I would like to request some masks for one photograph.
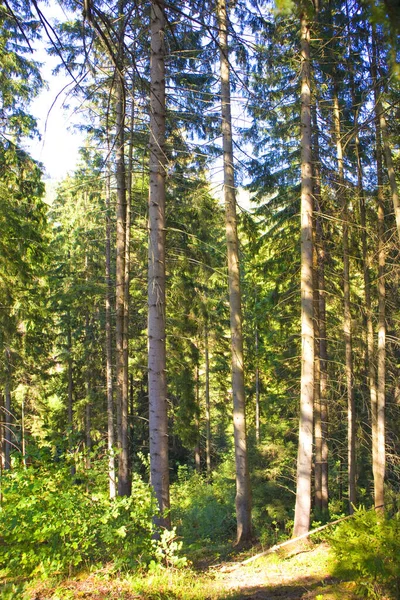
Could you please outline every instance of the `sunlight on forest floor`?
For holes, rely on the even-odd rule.
[[[286,556],[272,555],[261,557],[246,565],[235,563],[226,563],[198,572],[193,569],[173,570],[157,569],[154,573],[138,576],[117,577],[104,570],[90,574],[86,573],[60,582],[33,582],[24,589],[14,586],[1,590],[1,598],[27,600],[72,600],[76,598],[83,598],[87,600],[252,600],[346,600],[355,599],[352,584],[335,581],[331,578],[334,565],[329,548],[326,544],[321,544],[298,554]]]

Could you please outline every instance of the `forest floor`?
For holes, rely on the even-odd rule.
[[[132,576],[117,577],[106,569],[92,573],[83,573],[78,576],[60,581],[52,581],[32,582],[19,587],[14,584],[0,589],[0,597],[5,600],[71,600],[75,599],[94,600],[347,600],[356,599],[353,583],[339,581],[333,577],[334,562],[328,545],[323,543],[302,549],[296,553],[282,555],[274,554],[260,557],[246,564],[237,563],[249,557],[249,553],[237,556],[232,560],[212,566],[177,570],[156,569],[153,573]]]

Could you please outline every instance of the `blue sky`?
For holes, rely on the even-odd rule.
[[[52,179],[60,180],[69,172],[73,171],[77,161],[79,147],[83,144],[83,135],[74,129],[74,124],[78,123],[78,118],[74,112],[76,106],[72,105],[67,109],[64,107],[71,81],[69,77],[61,74],[53,75],[53,71],[59,62],[58,58],[48,56],[44,48],[48,40],[44,39],[40,44],[36,44],[34,58],[42,64],[42,75],[47,83],[48,88],[43,90],[37,98],[31,103],[30,112],[38,119],[38,127],[42,140],[29,140],[24,144],[34,158],[44,163],[46,175]],[[64,19],[63,11],[56,0],[52,0],[49,4],[41,6],[46,17],[51,23],[55,18]]]

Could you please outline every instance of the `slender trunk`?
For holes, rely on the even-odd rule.
[[[361,232],[362,255],[364,286],[366,323],[367,351],[366,361],[367,365],[367,376],[370,399],[371,413],[372,447],[373,463],[375,462],[377,453],[376,439],[377,441],[376,430],[377,392],[374,342],[373,319],[371,300],[371,291],[370,272],[371,258],[368,246],[367,235],[367,223],[366,214],[365,195],[363,183],[362,168],[359,145],[357,115],[355,115],[355,127],[356,131],[355,142],[355,151],[357,167],[357,187],[359,199]]]
[[[320,343],[319,347],[320,365],[320,395],[321,417],[321,437],[322,441],[321,448],[321,509],[323,518],[327,518],[329,513],[329,492],[328,469],[328,364],[327,340],[326,323],[326,303],[325,280],[325,248],[323,234],[322,220],[317,217],[318,242],[319,240],[318,253],[319,258],[318,265],[319,308],[319,329]]]
[[[5,442],[4,447],[5,465],[4,463],[5,470],[11,470],[11,447],[12,443],[11,439],[12,435],[11,424],[11,403],[10,380],[10,367],[9,352],[7,349],[5,352],[6,373],[5,390]]]
[[[86,467],[88,470],[91,466],[91,450],[92,446],[91,427],[91,409],[92,395],[91,372],[91,365],[90,332],[90,319],[87,311],[85,319],[85,334],[86,356],[86,395],[85,418],[86,446]],[[86,283],[88,283],[88,257],[86,253],[85,260]]]
[[[150,159],[149,222],[148,273],[148,374],[151,483],[154,489],[160,513],[155,519],[156,526],[170,527],[169,506],[168,424],[166,389],[165,274],[165,188],[166,170],[165,141],[166,112],[165,97],[165,44],[164,39],[165,27],[164,0],[151,0],[151,50],[150,73]]]
[[[127,400],[123,403],[122,414],[122,429],[125,469],[128,475],[128,480],[125,485],[126,495],[130,495],[131,491],[131,487],[129,475],[129,419],[128,408],[129,386],[129,316],[130,294],[130,254],[131,220],[132,190],[133,164],[133,138],[134,116],[134,104],[132,99],[130,121],[130,135],[128,153],[128,160],[126,178],[126,192],[125,231],[125,250],[124,273],[124,310],[123,333],[123,398]]]
[[[210,477],[211,473],[211,429],[210,406],[210,381],[209,348],[209,344],[208,327],[206,324],[204,332],[205,352],[205,401],[206,437],[206,464],[207,476]]]
[[[374,85],[375,109],[376,153],[377,184],[378,240],[378,341],[377,364],[377,396],[376,409],[373,419],[375,421],[373,447],[376,456],[373,455],[374,495],[376,509],[383,511],[384,507],[385,451],[385,375],[386,341],[385,292],[385,259],[384,236],[385,232],[384,219],[383,170],[382,151],[382,133],[381,129],[382,115],[382,107],[380,99],[379,81],[377,69],[378,59],[377,61],[378,51],[375,33],[373,33],[372,41],[373,55],[371,67],[372,80]]]
[[[125,96],[123,70],[124,62],[123,51],[125,26],[123,12],[124,0],[119,0],[119,15],[120,23],[119,27],[118,72],[116,76],[116,134],[115,138],[116,156],[117,204],[116,261],[116,389],[117,411],[117,422],[119,457],[118,466],[118,496],[129,496],[131,491],[129,474],[128,455],[128,391],[126,383],[126,368],[124,347],[125,329],[125,308],[126,302],[125,283],[126,269],[125,265],[126,253],[126,215],[127,211],[126,200],[125,149],[125,137],[124,133],[125,121]]]
[[[221,86],[221,105],[223,148],[224,168],[224,195],[225,199],[229,292],[232,364],[232,383],[236,478],[236,507],[237,529],[237,543],[251,539],[251,496],[246,437],[244,369],[243,350],[242,317],[239,260],[236,207],[233,154],[231,107],[230,88],[230,67],[228,54],[227,12],[225,0],[217,0],[217,10],[219,37]]]
[[[197,473],[201,473],[201,466],[200,443],[200,424],[199,420],[200,406],[200,384],[199,367],[200,366],[196,365],[196,396],[197,412],[195,417],[196,433],[196,445],[194,449],[195,467]]]
[[[260,392],[259,369],[259,340],[258,327],[256,323],[255,334],[255,349],[256,355],[255,384],[255,427],[256,441],[258,445],[260,442]]]
[[[315,509],[319,517],[322,512],[322,429],[321,406],[321,393],[320,352],[320,329],[319,306],[318,269],[318,262],[317,247],[319,243],[316,227],[314,233],[313,264],[313,271],[314,301],[313,305],[314,315],[314,422],[315,454],[314,483],[315,491]]]
[[[355,428],[355,412],[352,357],[352,333],[350,287],[349,233],[348,220],[348,202],[345,187],[343,160],[343,151],[341,139],[341,132],[340,111],[337,87],[336,70],[334,70],[333,110],[333,117],[335,134],[338,171],[338,195],[341,207],[343,260],[343,290],[344,314],[343,327],[345,343],[345,363],[347,398],[348,432],[348,489],[349,513],[353,514],[356,498]]]
[[[4,395],[0,390],[0,476],[5,467],[5,416]]]
[[[67,317],[67,351],[68,355],[67,362],[68,374],[67,372],[68,382],[68,404],[67,408],[68,430],[68,443],[69,451],[71,455],[71,460],[74,452],[73,441],[74,426],[73,417],[73,372],[72,349],[72,343],[71,320],[70,313],[68,310]],[[73,460],[72,459],[71,470],[71,475],[74,476],[76,472],[76,468]]]
[[[328,518],[328,503],[329,499],[328,482],[328,440],[327,381],[327,349],[326,316],[325,269],[326,258],[322,215],[323,211],[322,201],[319,141],[319,134],[317,114],[317,100],[312,114],[313,120],[313,148],[314,192],[316,216],[315,221],[316,259],[316,267],[315,282],[317,290],[317,297],[315,298],[316,316],[315,320],[318,324],[318,332],[314,335],[318,340],[318,345],[316,349],[318,357],[318,362],[316,366],[317,376],[319,383],[317,392],[319,400],[314,403],[317,407],[318,414],[314,417],[315,424],[315,450],[316,506],[320,509],[322,518]]]
[[[21,410],[21,434],[22,456],[22,460],[24,468],[25,469],[27,468],[26,455],[26,442],[25,421],[25,401],[23,397],[22,399]]]
[[[301,16],[301,338],[302,342],[301,359],[301,382],[299,435],[297,465],[296,492],[296,500],[293,535],[296,537],[308,531],[310,526],[313,423],[314,363],[313,293],[313,234],[312,164],[311,147],[311,113],[310,106],[311,102],[310,85],[310,32],[309,25],[305,12]]]
[[[106,279],[105,312],[106,354],[106,385],[107,407],[107,435],[109,494],[111,499],[115,498],[116,494],[116,479],[114,449],[115,438],[114,437],[114,416],[113,393],[112,370],[112,337],[111,314],[111,296],[112,292],[111,269],[111,221],[110,216],[111,194],[111,175],[109,163],[107,160],[106,175],[106,246],[105,250],[106,256],[106,268],[105,273]]]

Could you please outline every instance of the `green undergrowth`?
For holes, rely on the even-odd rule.
[[[330,537],[330,542],[333,548],[337,561],[335,576],[342,578],[353,578],[356,584],[357,593],[361,596],[379,600],[386,598],[396,600],[400,598],[400,512],[391,515],[378,513],[372,510],[359,509],[353,518],[341,524]]]
[[[105,493],[88,487],[86,482],[71,476],[69,469],[31,469],[14,471],[2,478],[2,500],[0,508],[0,578],[25,577],[45,577],[55,573],[70,574],[90,565],[101,565],[109,562],[111,557],[116,569],[137,567],[149,562],[155,554],[151,538],[152,533],[151,518],[153,511],[153,502],[149,487],[138,478],[133,480],[132,497],[118,498],[111,502]]]

